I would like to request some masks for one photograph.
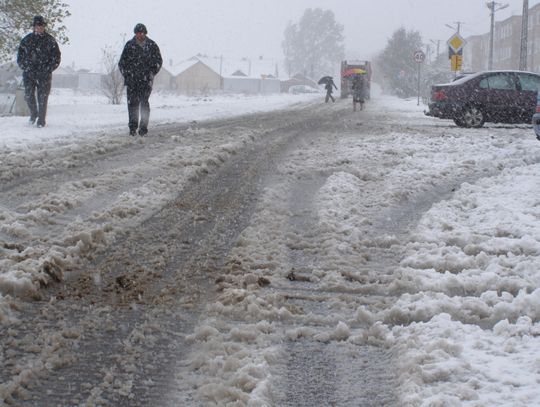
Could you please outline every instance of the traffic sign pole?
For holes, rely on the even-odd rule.
[[[413,56],[413,60],[418,64],[417,85],[417,104],[419,107],[420,101],[420,87],[421,79],[420,81],[421,75],[421,66],[422,64],[425,60],[425,54],[422,50],[418,50],[414,52]]]
[[[418,76],[417,74],[418,81],[417,86],[418,84],[417,90],[418,88],[417,106],[421,105],[420,104],[420,95],[421,91],[420,87],[421,79],[420,81],[421,75],[421,63],[418,63]]]

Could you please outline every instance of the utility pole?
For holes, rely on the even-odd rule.
[[[449,24],[445,24],[445,26],[452,29],[453,31],[454,29],[459,36],[460,33],[460,28],[462,24],[466,24],[464,22],[456,21],[455,23],[454,21],[455,26]]]
[[[438,59],[440,48],[440,44],[441,40],[434,40],[430,39],[430,42],[435,45],[436,45],[436,56]]]
[[[495,12],[502,9],[508,7],[508,4],[502,4],[494,1],[490,1],[486,3],[486,4],[490,11],[491,18],[490,29],[489,51],[488,62],[488,70],[493,70],[493,58],[494,36],[494,22]]]
[[[523,0],[522,26],[521,35],[520,53],[519,70],[523,71],[527,70],[527,63],[528,29],[528,12],[529,8],[528,4],[528,0]]]

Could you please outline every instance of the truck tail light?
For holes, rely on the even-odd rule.
[[[433,95],[433,100],[438,101],[442,101],[448,98],[443,90],[438,90],[440,91],[435,91]]]

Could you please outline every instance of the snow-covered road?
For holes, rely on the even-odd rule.
[[[175,124],[174,116],[163,118],[150,138],[133,140],[118,131],[102,131],[89,127],[77,134],[49,129],[39,141],[32,138],[29,130],[4,142],[0,163],[0,294],[1,352],[0,399],[7,405],[349,406],[354,405],[422,406],[439,405],[532,406],[540,403],[540,288],[540,177],[540,147],[529,127],[498,126],[466,130],[423,116],[415,104],[380,96],[369,102],[366,111],[353,113],[349,103],[321,104],[318,98],[281,111],[214,120]]]

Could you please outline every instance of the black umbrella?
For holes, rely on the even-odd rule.
[[[323,76],[323,77],[319,79],[318,84],[321,85],[329,83],[333,81],[333,77],[331,76]]]

